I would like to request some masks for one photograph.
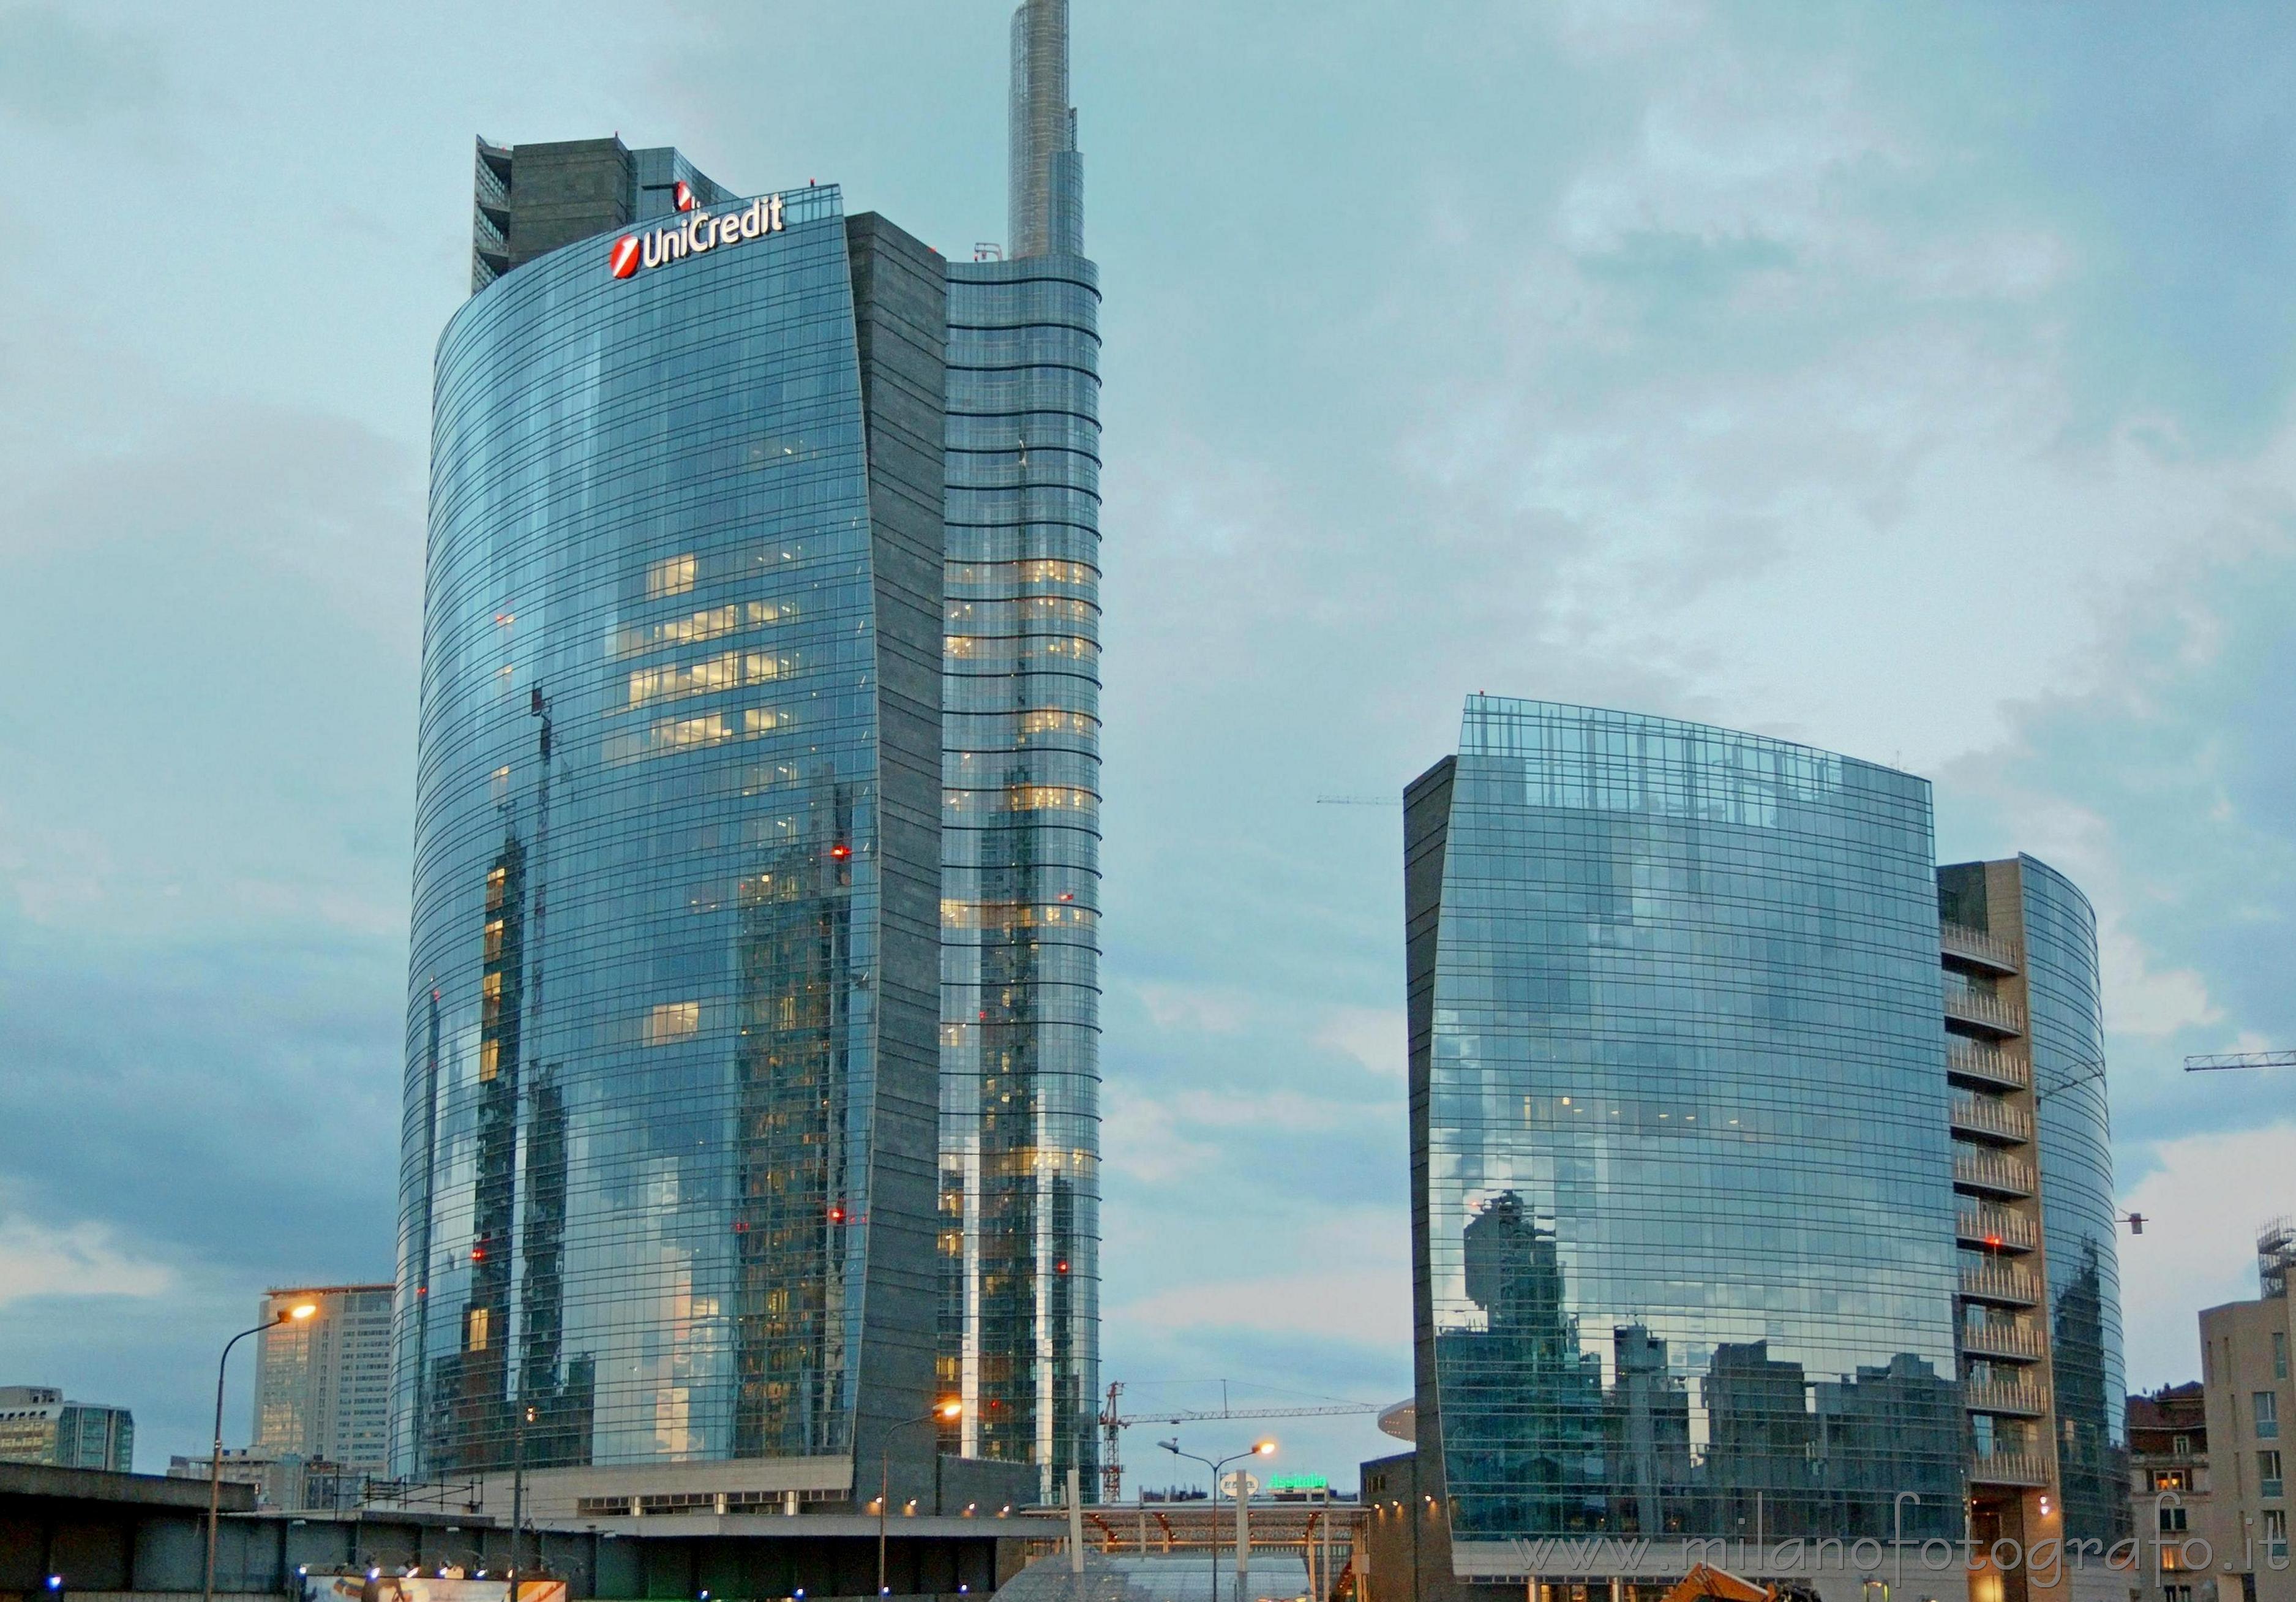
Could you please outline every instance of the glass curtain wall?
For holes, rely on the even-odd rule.
[[[837,189],[791,192],[784,232],[611,281],[606,238],[565,248],[486,287],[451,321],[439,349],[422,691],[394,1391],[394,1472],[430,1479],[496,1468],[849,1451],[868,1223],[882,867],[869,504],[852,284]]]
[[[1471,1543],[1585,1531],[1686,1536],[1889,1536],[1896,1492],[1922,1496],[1904,1511],[1907,1535],[1959,1534],[1964,1447],[1954,1341],[1954,1208],[1938,1015],[1937,923],[1928,785],[1903,773],[1776,740],[1629,714],[1480,696],[1468,701],[1458,756],[1414,785],[1407,811],[1419,1252],[1423,1441],[1439,1440],[1455,1539]]]
[[[967,1403],[960,1422],[944,1430],[944,1451],[1040,1466],[1040,1491],[1052,1496],[1074,1465],[1095,1492],[1098,1305],[1099,496],[1097,275],[1089,260],[1067,253],[948,267],[947,594],[944,759],[940,1382]]]
[[[2060,873],[2030,856],[2017,863],[2022,891],[2031,1050],[2038,1101],[2044,1239],[2058,1466],[2066,1539],[2115,1542],[2130,1533],[2126,1466],[2126,1400],[2117,1259],[2117,1209],[2113,1187],[2095,915],[2085,896]]]

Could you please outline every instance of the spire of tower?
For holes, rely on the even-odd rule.
[[[1068,0],[1022,0],[1013,16],[1010,125],[1009,254],[1014,257],[1082,253],[1080,156],[1076,148],[1077,117],[1069,99]]]

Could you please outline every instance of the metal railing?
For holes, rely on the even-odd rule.
[[[1948,1072],[1971,1078],[1982,1079],[1997,1085],[2030,1088],[2032,1080],[2030,1063],[1993,1047],[1956,1041],[1948,1046]]]
[[[1960,1292],[1963,1296],[1985,1302],[2027,1306],[2036,1305],[2040,1298],[2036,1277],[2022,1268],[1997,1263],[1977,1267],[1964,1267],[1960,1275]]]
[[[1997,1325],[1972,1326],[1964,1323],[1959,1331],[1960,1348],[1964,1353],[1997,1358],[2021,1359],[2038,1361],[2043,1354],[2042,1331],[2030,1327]]]
[[[1988,1455],[1973,1454],[1969,1462],[1968,1477],[1972,1483],[2029,1487],[2043,1486],[2048,1483],[2047,1466],[2040,1455],[2032,1453],[1996,1452]]]
[[[2034,1195],[2037,1182],[2032,1166],[2023,1160],[2002,1154],[1957,1149],[1954,1160],[1954,1180],[1956,1185],[2020,1197]]]
[[[2032,1250],[2038,1243],[2038,1232],[2031,1220],[2003,1208],[1982,1204],[1972,1206],[1965,1204],[1957,1209],[1957,1226],[1959,1239],[2005,1250]]]
[[[1996,1029],[2013,1034],[2022,1034],[2025,1022],[2022,1009],[1999,998],[1958,984],[1948,983],[1944,988],[1944,1009],[1948,1017]]]
[[[1940,945],[1946,952],[2013,972],[2020,966],[2021,955],[2017,947],[1986,932],[1954,923],[1943,923],[1940,926]]]
[[[1952,1126],[2020,1142],[2031,1140],[2033,1130],[2031,1115],[2019,1108],[1976,1097],[1956,1097],[1949,1111]]]
[[[2040,1387],[2026,1383],[1996,1381],[1982,1383],[1966,1380],[1964,1384],[1964,1401],[1966,1410],[1983,1413],[2039,1417],[2046,1409]]]

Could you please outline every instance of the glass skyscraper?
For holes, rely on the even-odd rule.
[[[647,1495],[860,1502],[851,1466],[890,1439],[905,1484],[947,1458],[937,1489],[998,1503],[1056,1493],[1072,1467],[1094,1491],[1097,1312],[1098,517],[1096,270],[1081,254],[1081,189],[1062,0],[1026,0],[1013,20],[1012,246],[955,266],[876,218],[845,218],[834,186],[737,197],[673,150],[627,150],[615,138],[477,149],[470,302],[447,327],[438,359],[393,1401],[393,1472],[410,1480],[580,1469],[566,1513],[627,1511]],[[961,1420],[889,1435],[955,1396]]]
[[[943,1434],[946,1452],[1037,1466],[1039,1495],[1052,1497],[1072,1466],[1093,1494],[1098,1319],[1099,507],[1097,269],[1082,254],[1080,159],[1068,94],[1066,0],[1027,0],[1013,15],[1010,251],[948,268],[947,640],[943,917],[940,1381],[967,1405]]]
[[[846,218],[834,185],[731,201],[674,158],[603,142],[504,152],[506,263],[450,321],[438,352],[422,692],[394,1392],[396,1472],[426,1481],[528,1469],[721,1465],[717,1487],[771,1502],[853,1497],[853,1466],[933,1399],[945,290],[940,258],[877,217]],[[522,257],[524,227],[564,228],[570,193],[583,204],[577,242]],[[931,1431],[892,1439],[901,1483],[925,1483]]]
[[[1365,1466],[1374,1595],[1384,1602],[1527,1574],[1544,1602],[1654,1595],[1698,1557],[1767,1573],[1782,1541],[1837,1541],[1835,1572],[1791,1570],[1825,1595],[1860,1593],[1841,1552],[1857,1540],[2083,1537],[2113,1529],[2120,1347],[2092,923],[2077,890],[2035,861],[1935,867],[1928,784],[1905,773],[1782,741],[1645,716],[1477,695],[1467,702],[1460,747],[1406,792],[1406,875],[1416,1376],[1415,1453]],[[2054,1331],[2030,1323],[2043,1218]],[[2039,1179],[2013,1146],[2034,1139],[2030,1062],[2043,1087]],[[2054,1399],[2021,1376],[2056,1347]],[[1993,1598],[2022,1597],[2024,1576],[1992,1574]]]

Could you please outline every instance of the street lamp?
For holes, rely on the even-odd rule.
[[[527,1427],[538,1420],[536,1405],[523,1404],[518,1411],[515,1425],[513,1495],[510,1575],[514,1586],[522,1559],[523,1480],[526,1459]]]
[[[889,1472],[890,1448],[892,1437],[901,1430],[926,1424],[936,1424],[958,1417],[963,1410],[963,1401],[953,1399],[938,1403],[931,1413],[897,1423],[887,1429],[881,1440],[881,1487],[878,1507],[877,1595],[882,1598],[889,1594],[887,1581],[887,1516],[890,1496]]]
[[[1216,1461],[1181,1450],[1176,1438],[1157,1443],[1165,1450],[1205,1465],[1211,1472],[1210,1503],[1209,1540],[1211,1555],[1211,1602],[1218,1602],[1218,1475],[1227,1465],[1258,1456],[1271,1455],[1275,1450],[1275,1442],[1271,1440],[1260,1441],[1246,1450]],[[1238,1483],[1239,1524],[1241,1534],[1244,1494],[1241,1475]],[[1235,1602],[1243,1602],[1240,1593]],[[1243,1559],[1240,1549],[1239,1561]]]
[[[225,1376],[231,1350],[240,1340],[286,1323],[308,1319],[319,1310],[316,1303],[303,1302],[280,1311],[270,1320],[234,1335],[226,1344],[219,1359],[210,1464],[210,1494],[207,1522],[203,1602],[213,1602],[218,1520]]]

